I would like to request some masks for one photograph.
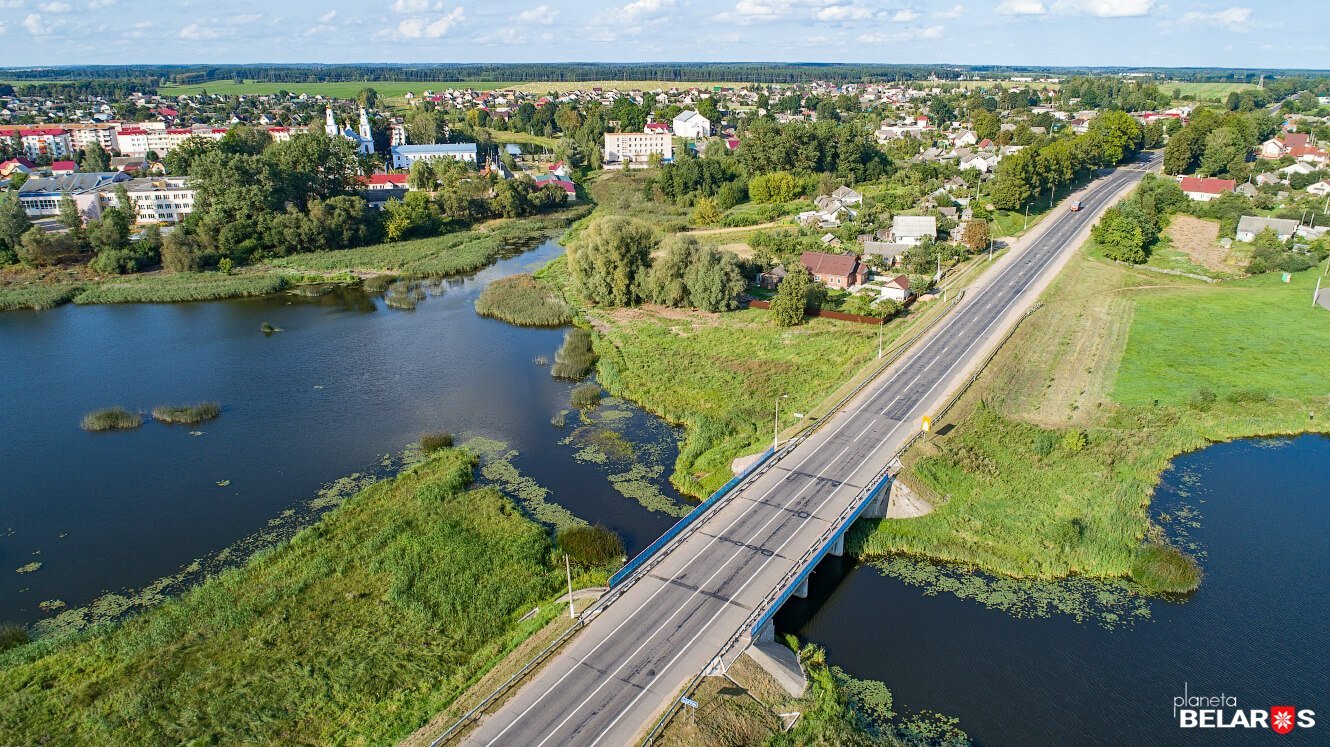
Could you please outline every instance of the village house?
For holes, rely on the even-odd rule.
[[[673,119],[672,126],[674,135],[681,138],[692,139],[704,139],[711,136],[711,122],[697,111],[690,110],[682,112]]]
[[[899,275],[880,282],[880,289],[878,290],[879,300],[891,300],[903,303],[913,295],[910,289],[908,276],[903,275]]]
[[[477,163],[477,145],[473,143],[446,143],[440,144],[405,145],[391,147],[392,163],[394,169],[408,169],[418,161],[429,162],[445,158],[449,158],[472,164]]]
[[[816,281],[830,288],[849,290],[860,285],[866,280],[867,271],[855,254],[833,254],[818,252],[804,252],[801,256],[800,261]]]
[[[1180,187],[1189,199],[1196,201],[1208,202],[1227,192],[1232,192],[1236,187],[1236,181],[1231,179],[1225,179],[1210,177],[1182,177],[1180,181]]]
[[[893,217],[891,233],[891,239],[892,243],[914,246],[922,242],[925,238],[936,239],[937,235],[937,219],[932,216],[913,216],[899,215]]]
[[[1254,216],[1240,216],[1235,236],[1236,240],[1249,243],[1254,241],[1255,237],[1267,228],[1274,230],[1280,241],[1286,241],[1295,234],[1299,225],[1299,221],[1292,219],[1269,218]]]
[[[787,271],[782,266],[778,265],[764,272],[760,272],[756,278],[756,284],[764,289],[773,290],[777,288],[787,275]]]

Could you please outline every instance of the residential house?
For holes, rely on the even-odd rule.
[[[1248,182],[1238,185],[1235,189],[1236,193],[1249,198],[1253,198],[1260,193],[1256,186]]]
[[[30,174],[35,167],[34,163],[28,159],[23,157],[17,157],[0,162],[0,178],[8,178],[17,173]]]
[[[1325,196],[1330,195],[1330,179],[1326,179],[1309,185],[1306,189],[1307,193],[1317,196]]]
[[[673,132],[675,136],[688,139],[704,139],[710,137],[712,129],[711,122],[697,111],[687,110],[682,112],[673,119],[672,124]]]
[[[913,295],[910,290],[908,277],[904,275],[898,275],[882,282],[879,292],[879,300],[893,300],[903,303]]]
[[[72,160],[60,160],[52,162],[51,167],[52,176],[61,176],[76,173],[78,169],[76,162]]]
[[[756,284],[763,288],[774,291],[787,275],[787,271],[782,266],[778,265],[764,272],[760,272],[756,278]]]
[[[830,196],[844,205],[858,205],[862,204],[863,196],[855,190],[847,186],[841,186],[832,192]]]
[[[1292,219],[1269,218],[1254,216],[1241,216],[1236,231],[1235,238],[1239,241],[1251,243],[1262,231],[1268,228],[1274,230],[1281,241],[1286,241],[1295,234],[1299,225],[1299,221]]]
[[[436,160],[448,158],[472,164],[477,163],[477,147],[475,143],[445,143],[443,144],[399,145],[391,148],[392,162],[393,168],[400,169],[408,169],[418,161],[430,162]]]
[[[673,160],[673,138],[666,127],[664,132],[647,130],[643,132],[617,133],[606,133],[602,164],[609,168],[640,167],[648,164],[652,156],[658,156],[664,161]]]
[[[831,288],[844,289],[852,289],[862,284],[866,279],[867,271],[855,254],[833,254],[818,252],[804,252],[799,259],[815,280]]]
[[[915,216],[899,215],[893,217],[891,233],[891,242],[915,247],[925,239],[937,239],[937,219],[933,216]]]
[[[364,177],[359,177],[361,188],[368,191],[406,189],[408,188],[408,174],[402,173],[377,173]]]
[[[1180,187],[1187,197],[1195,201],[1208,202],[1227,192],[1232,192],[1236,187],[1236,181],[1231,179],[1225,179],[1210,177],[1182,177],[1180,181]]]

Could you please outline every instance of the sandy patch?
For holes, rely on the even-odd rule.
[[[1171,240],[1173,247],[1187,255],[1196,264],[1209,270],[1219,272],[1230,272],[1234,269],[1228,261],[1231,252],[1218,244],[1219,226],[1217,222],[1206,220],[1183,214],[1176,214],[1173,218],[1164,233]]]

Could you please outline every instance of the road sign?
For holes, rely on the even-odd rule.
[[[922,419],[922,429],[924,432],[928,432],[931,430],[931,426],[932,420],[930,416],[924,416]]]
[[[680,702],[684,705],[695,709],[699,707],[699,703],[697,701],[690,699],[686,697],[681,697]]]

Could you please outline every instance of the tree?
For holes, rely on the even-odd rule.
[[[197,271],[204,266],[207,253],[192,234],[181,228],[177,228],[162,239],[161,254],[162,265],[167,270],[173,272],[190,272]]]
[[[408,175],[408,186],[413,190],[433,191],[436,186],[434,171],[429,162],[424,160],[412,162]]]
[[[378,92],[372,87],[364,87],[356,94],[356,99],[360,107],[368,109],[372,109],[377,105],[378,97]]]
[[[57,220],[60,224],[68,229],[71,237],[80,249],[86,244],[84,222],[84,218],[75,201],[66,193],[59,201],[58,206],[59,212]]]
[[[109,158],[106,152],[99,143],[92,143],[90,147],[84,150],[80,162],[80,169],[84,172],[106,172],[109,168]]]
[[[16,195],[0,197],[0,265],[10,264],[18,260],[17,251],[23,235],[32,227],[31,222]]]
[[[368,245],[380,241],[382,232],[378,212],[371,209],[362,197],[351,195],[343,195],[324,200],[312,200],[309,205],[308,214],[311,222],[322,231],[321,248],[337,249]]]
[[[701,226],[710,226],[718,224],[721,220],[723,216],[714,199],[707,197],[700,197],[694,204],[694,210],[691,217],[693,224]]]
[[[401,200],[389,200],[385,207],[386,217],[384,225],[387,241],[395,241],[437,233],[442,223],[443,218],[437,205],[424,192],[410,192]]]
[[[990,241],[990,233],[987,221],[981,220],[970,220],[966,224],[962,232],[962,242],[971,249],[976,251],[987,247]]]
[[[1108,259],[1134,264],[1141,264],[1146,260],[1145,243],[1142,227],[1116,205],[1106,211],[1092,230],[1092,236]]]
[[[1089,133],[1096,141],[1103,164],[1115,164],[1140,150],[1144,139],[1142,126],[1135,118],[1123,111],[1106,111],[1090,121]]]
[[[272,142],[272,136],[265,130],[248,126],[238,126],[231,128],[224,134],[219,142],[220,149],[226,153],[249,155],[260,155]]]
[[[131,219],[127,210],[117,207],[104,209],[99,219],[89,222],[87,229],[87,239],[93,250],[99,253],[127,248],[129,244],[130,229]]]
[[[756,203],[777,203],[790,201],[798,196],[798,182],[792,174],[782,171],[756,175],[749,181],[748,190],[750,198]]]
[[[701,247],[695,239],[674,234],[666,238],[661,244],[662,254],[652,264],[642,284],[642,295],[645,300],[672,307],[690,307],[715,312],[736,308],[738,296],[747,286],[735,254],[710,247]]]
[[[806,268],[800,263],[796,263],[781,282],[770,306],[776,325],[784,327],[795,326],[802,323],[807,302],[811,278]]]
[[[630,219],[607,217],[593,221],[569,248],[569,264],[574,289],[585,299],[595,304],[609,306],[631,306],[639,302],[641,283],[650,265],[650,257],[659,242],[654,232],[648,224]]]
[[[1210,132],[1206,138],[1198,172],[1204,176],[1210,176],[1228,173],[1245,162],[1248,147],[1238,132],[1230,127],[1221,127]]]
[[[303,210],[311,199],[326,199],[347,193],[359,169],[353,144],[343,137],[331,138],[323,133],[308,133],[291,137],[288,141],[275,144],[262,155],[274,168],[277,205],[288,202]]]
[[[191,136],[186,138],[176,147],[170,150],[165,157],[164,164],[168,173],[176,175],[191,175],[193,164],[203,155],[218,149],[218,144],[213,140],[199,136]]]
[[[67,235],[54,235],[34,226],[24,233],[16,250],[18,257],[22,263],[31,267],[41,267],[55,264],[63,254],[77,252],[77,247]]]

